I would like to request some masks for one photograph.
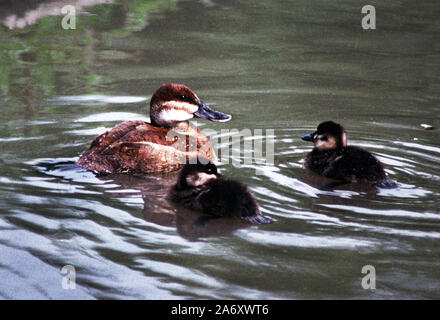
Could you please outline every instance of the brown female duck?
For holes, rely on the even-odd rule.
[[[120,173],[149,173],[168,172],[178,170],[189,158],[200,157],[215,161],[215,154],[208,138],[196,127],[190,124],[189,120],[196,117],[219,122],[225,122],[230,120],[232,116],[213,110],[206,104],[190,89],[186,85],[172,83],[161,86],[153,95],[150,102],[150,115],[151,123],[140,121],[125,121],[112,129],[96,137],[91,144],[90,148],[83,153],[77,162],[78,165],[99,174]]]

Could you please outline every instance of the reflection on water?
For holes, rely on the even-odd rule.
[[[439,210],[440,152],[438,145],[438,116],[440,65],[437,56],[439,31],[434,0],[421,6],[407,2],[372,3],[381,17],[374,32],[360,28],[362,1],[291,1],[258,3],[251,1],[147,1],[123,0],[83,8],[89,14],[79,14],[75,31],[60,28],[61,16],[41,15],[34,23],[19,30],[0,29],[0,97],[2,109],[0,119],[0,255],[0,298],[171,298],[175,299],[366,298],[440,298]],[[256,226],[226,219],[211,219],[168,203],[163,197],[176,178],[176,174],[141,176],[115,175],[98,177],[74,165],[76,158],[88,147],[94,136],[127,119],[148,120],[148,100],[155,89],[165,82],[181,82],[196,90],[208,102],[234,117],[228,124],[202,123],[203,128],[219,131],[215,139],[224,137],[220,129],[251,129],[274,130],[275,165],[247,164],[242,154],[234,164],[223,161],[220,166],[221,173],[249,185],[264,214],[277,220],[272,225]],[[384,163],[388,175],[400,185],[395,189],[384,189],[358,184],[325,188],[328,182],[303,170],[302,160],[312,147],[299,138],[325,120],[339,121],[348,130],[349,142],[373,152]],[[77,290],[62,290],[60,269],[69,263],[77,269]],[[376,290],[362,290],[362,266],[373,265],[377,273]],[[26,1],[1,13],[19,17],[37,8]],[[425,130],[421,124],[433,126],[435,130]]]
[[[52,15],[57,16],[65,12],[61,9],[67,4],[72,6],[79,12],[84,8],[104,3],[112,2],[109,0],[82,0],[66,2],[62,1],[40,1],[40,4],[36,1],[27,1],[25,0],[24,3],[19,3],[13,6],[9,3],[2,5],[1,10],[0,22],[10,29],[22,29],[37,22],[41,18]]]
[[[85,182],[92,182],[96,179],[99,179],[105,187],[105,191],[110,198],[121,199],[124,203],[135,205],[143,202],[143,208],[142,212],[144,219],[155,224],[168,227],[176,228],[179,235],[189,240],[196,240],[200,238],[231,235],[237,229],[249,227],[249,224],[244,223],[239,219],[232,219],[211,217],[187,210],[167,201],[165,196],[169,190],[176,182],[177,176],[177,172],[172,173],[144,176],[120,174],[115,174],[99,177],[76,165],[75,162],[69,159],[38,159],[36,163],[34,162],[29,163],[42,173],[46,175],[60,177],[63,179]]]

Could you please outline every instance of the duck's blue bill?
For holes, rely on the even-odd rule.
[[[225,122],[229,121],[232,117],[232,116],[212,109],[206,104],[202,101],[200,100],[198,104],[199,108],[198,109],[194,114],[196,117],[218,122]]]
[[[301,137],[302,140],[307,141],[313,142],[314,140],[314,133],[310,133],[312,134],[308,134]]]

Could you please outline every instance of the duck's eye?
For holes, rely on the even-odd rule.
[[[180,98],[180,100],[185,101],[189,100],[188,99],[188,97],[184,95],[181,95]]]
[[[216,169],[213,167],[208,167],[206,171],[208,174],[215,174],[216,173]]]

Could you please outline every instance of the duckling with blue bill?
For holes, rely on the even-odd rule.
[[[247,222],[255,224],[265,224],[272,223],[274,220],[261,214],[257,203],[246,185],[239,182],[222,177],[214,164],[207,159],[192,159],[180,171],[177,182],[170,190],[167,197],[170,201],[181,205],[185,208],[203,213],[213,217],[220,217],[239,218]]]
[[[314,143],[314,148],[305,158],[304,167],[321,176],[337,180],[342,184],[361,181],[366,181],[374,183],[377,186],[384,188],[393,188],[397,187],[397,182],[388,179],[382,164],[373,154],[361,148],[354,146],[347,146],[347,134],[343,126],[332,121],[328,121],[320,123],[315,132],[302,136],[301,139],[305,141],[309,141]]]

